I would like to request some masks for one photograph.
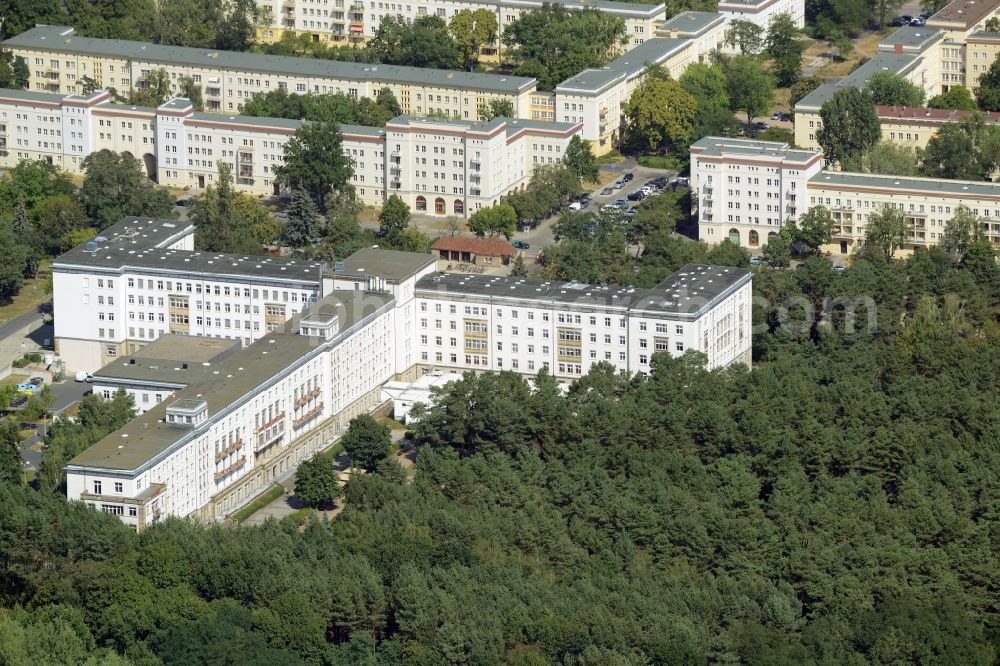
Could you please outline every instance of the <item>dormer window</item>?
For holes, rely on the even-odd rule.
[[[208,413],[207,408],[207,402],[202,399],[191,399],[186,398],[179,399],[167,406],[166,413],[166,420],[168,424],[176,427],[194,429],[207,420]]]

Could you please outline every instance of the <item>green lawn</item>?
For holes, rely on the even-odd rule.
[[[282,496],[285,491],[283,487],[279,485],[274,485],[261,496],[233,515],[233,519],[236,523],[240,523],[244,521],[271,502]]]

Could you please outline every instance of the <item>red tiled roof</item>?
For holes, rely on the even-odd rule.
[[[436,240],[432,246],[432,250],[441,250],[465,252],[486,256],[512,256],[516,254],[514,247],[505,240],[498,238],[485,238],[462,236],[442,236]]]
[[[956,122],[973,112],[945,109],[936,109],[920,107],[902,107],[883,105],[876,105],[876,114],[881,119],[907,119],[924,120],[937,123],[950,122]],[[989,122],[1000,123],[1000,112],[991,112],[986,114]]]

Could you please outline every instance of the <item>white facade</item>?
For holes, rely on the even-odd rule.
[[[169,515],[219,519],[241,508],[312,453],[330,447],[354,415],[370,411],[385,401],[379,388],[390,380],[410,380],[444,367],[458,371],[511,369],[530,376],[547,367],[561,381],[572,381],[600,361],[624,371],[648,373],[653,353],[703,352],[709,368],[750,361],[751,277],[748,270],[689,265],[650,290],[438,274],[433,255],[367,249],[329,267],[283,260],[251,266],[238,256],[201,254],[190,250],[191,230],[166,221],[131,220],[112,227],[105,240],[87,242],[53,263],[57,351],[72,370],[75,363],[115,359],[127,349],[130,359],[96,377],[95,390],[104,395],[123,387],[141,400],[141,415],[67,464],[68,496],[117,515],[138,530]],[[141,348],[166,332],[238,339],[247,346],[218,359],[213,354],[236,346],[219,343],[213,350],[201,350],[202,341],[190,340],[188,349],[211,360],[191,368],[179,362],[185,352],[170,353],[174,368],[151,367],[158,352]],[[127,333],[109,336],[107,326],[122,319]],[[241,323],[209,327],[208,315]],[[136,320],[152,327],[146,336],[131,331]],[[141,319],[132,316],[140,307],[153,313]]]
[[[749,21],[759,26],[766,32],[773,18],[781,14],[787,14],[798,28],[803,28],[805,24],[805,0],[721,0],[718,4],[718,12],[726,16],[728,22],[735,20]]]
[[[697,197],[700,239],[713,245],[728,239],[748,249],[760,249],[787,220],[800,216],[816,205],[829,209],[834,223],[832,243],[823,249],[833,254],[851,254],[864,244],[866,220],[885,205],[902,211],[908,227],[907,240],[900,249],[902,253],[941,243],[945,226],[961,205],[968,208],[979,220],[983,236],[1000,249],[1000,185],[995,183],[851,173],[823,169],[819,150],[791,150],[785,144],[752,140],[706,137],[691,146],[691,186]]]
[[[387,17],[399,17],[411,22],[423,16],[438,16],[447,23],[459,12],[486,9],[495,15],[501,37],[505,27],[526,13],[543,7],[543,0],[503,0],[493,3],[471,0],[427,0],[394,3],[335,0],[325,5],[298,0],[258,0],[258,7],[267,8],[271,17],[270,25],[260,29],[261,36],[267,41],[276,41],[286,32],[311,34],[314,40],[348,44],[362,44],[375,36],[383,19]],[[628,41],[623,49],[629,49],[640,44],[652,35],[657,24],[665,19],[666,11],[665,4],[652,5],[598,0],[589,3],[577,0],[558,0],[554,3],[571,10],[594,9],[624,19]],[[499,45],[494,43],[484,46],[483,55],[496,56]]]
[[[758,248],[767,243],[768,236],[778,233],[783,225],[806,211],[805,201],[807,182],[822,169],[822,154],[816,150],[793,150],[786,143],[714,137],[706,137],[690,146],[691,168],[691,186],[699,217],[699,239],[714,245],[728,239],[744,247]]]
[[[198,191],[214,184],[220,160],[231,165],[235,188],[255,194],[270,195],[279,192],[274,171],[283,161],[283,146],[292,137],[302,121],[199,113],[185,99],[175,98],[154,110],[111,104],[107,93],[100,90],[87,98],[0,89],[0,167],[13,166],[23,159],[46,160],[71,173],[82,173],[82,160],[90,153],[102,150],[125,152],[143,161],[147,175],[164,185]],[[500,197],[528,182],[536,166],[561,163],[571,137],[582,131],[582,125],[499,118],[486,122],[397,117],[382,128],[342,125],[343,151],[355,164],[351,182],[363,203],[380,207],[391,193],[401,196],[413,209],[430,214],[463,216],[498,202]]]

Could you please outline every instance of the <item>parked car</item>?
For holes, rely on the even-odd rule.
[[[281,219],[286,219],[288,216],[287,212],[283,211],[278,211],[274,213],[274,217]]]
[[[75,376],[75,382],[92,382],[93,378],[92,374],[85,371],[78,371]]]
[[[758,266],[763,264],[763,258],[759,256],[755,256],[750,258],[750,264],[754,266]]]
[[[613,189],[610,187],[606,187],[601,190],[600,194],[603,195],[609,195],[613,194]]]
[[[628,203],[626,199],[620,198],[611,203],[613,205],[623,209],[628,207]]]
[[[581,208],[582,209],[587,208],[591,202],[591,198],[588,196],[583,196],[579,201]]]
[[[634,178],[634,174],[630,172],[623,174],[621,181],[624,183],[631,182]]]
[[[583,207],[580,202],[572,202],[566,206],[567,210],[576,211],[580,211]]]
[[[753,129],[757,131],[763,131],[769,129],[770,125],[765,122],[760,121],[753,123]]]
[[[623,219],[628,220],[630,220],[634,218],[638,213],[638,211],[634,209],[633,209],[626,211],[623,216]]]
[[[627,195],[627,200],[632,201],[641,201],[649,193],[642,190],[638,190]]]
[[[895,17],[890,23],[890,27],[901,27],[909,23],[905,21],[903,17]]]
[[[10,407],[20,407],[24,405],[27,401],[27,396],[23,395],[17,395],[12,398],[10,402]]]
[[[771,115],[772,120],[781,120],[782,113],[778,111],[772,113],[772,117]]]
[[[833,270],[839,273],[846,271],[846,267],[841,265],[837,265],[839,266],[834,266]]]
[[[530,248],[530,244],[528,242],[521,240],[512,240],[512,246],[518,249],[526,250]]]
[[[781,113],[780,116],[779,120],[787,122],[792,122],[793,120],[793,115],[790,113]]]
[[[624,183],[622,180],[618,180],[612,185],[613,189],[620,189],[624,187]]]
[[[925,20],[918,18],[914,18],[909,24],[910,26],[917,27],[921,27],[925,26]]]
[[[899,18],[903,25],[908,25],[913,19],[913,17],[908,15],[901,15]]]
[[[31,377],[28,383],[31,385],[39,386],[43,384],[44,382],[43,378],[41,377],[35,376],[37,377]]]

